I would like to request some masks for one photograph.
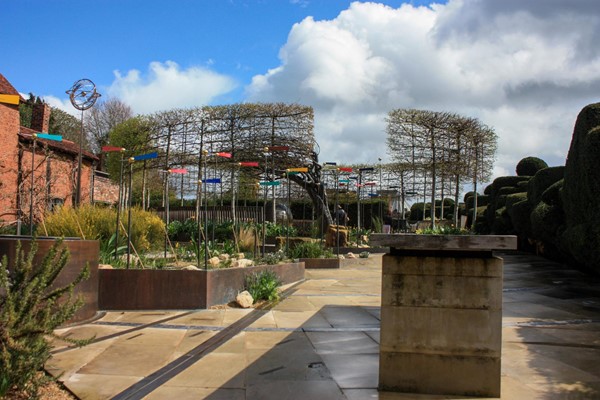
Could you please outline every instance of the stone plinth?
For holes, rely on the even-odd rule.
[[[383,234],[371,236],[371,242],[379,245],[390,246],[390,253],[383,256],[379,390],[415,393],[494,397],[500,397],[502,298],[502,259],[492,256],[492,248],[516,249],[516,236],[456,236]]]

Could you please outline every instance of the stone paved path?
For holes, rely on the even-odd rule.
[[[77,338],[96,336],[96,342],[81,349],[71,349],[57,342],[47,369],[61,378],[65,385],[82,399],[290,399],[348,399],[437,399],[458,397],[432,396],[377,392],[381,270],[381,255],[373,255],[362,264],[339,270],[306,270],[306,281],[287,287],[286,298],[270,310],[227,309],[190,311],[110,312],[96,322],[56,331],[61,335]],[[505,259],[505,278],[503,324],[502,399],[600,399],[600,281],[541,258],[520,253],[502,254]]]

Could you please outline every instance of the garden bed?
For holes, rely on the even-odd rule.
[[[69,322],[73,323],[82,321],[95,317],[98,310],[98,272],[99,242],[95,240],[84,240],[77,238],[65,238],[62,243],[69,250],[70,258],[65,266],[53,283],[53,288],[66,286],[74,281],[85,265],[89,263],[90,275],[88,279],[81,282],[74,288],[74,295],[83,297],[84,304]],[[5,235],[0,235],[0,257],[6,255],[9,261],[8,269],[11,269],[16,258],[17,243],[21,241],[22,249],[26,255],[31,247],[31,237],[27,236]],[[33,260],[33,265],[39,265],[57,239],[53,237],[37,237],[38,250]]]
[[[247,267],[189,271],[185,270],[111,269],[103,269],[99,271],[99,284],[98,301],[100,310],[144,310],[187,309],[205,309],[215,305],[224,304],[234,301],[237,294],[244,289],[245,277],[250,274],[258,273],[265,270],[271,270],[276,274],[282,284],[288,284],[304,279],[304,262],[264,265]]]

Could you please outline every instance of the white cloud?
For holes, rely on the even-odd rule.
[[[232,78],[222,75],[203,67],[191,67],[187,69],[181,69],[179,65],[171,60],[164,63],[158,62],[150,63],[148,73],[144,76],[137,70],[130,70],[123,74],[118,71],[114,71],[115,79],[107,90],[108,96],[118,98],[131,106],[135,113],[150,113],[163,110],[198,106],[211,103],[214,99],[229,92],[235,88],[237,84]]]
[[[281,63],[262,75],[255,76],[246,90],[251,101],[288,101],[311,105],[315,110],[315,132],[323,160],[346,162],[374,162],[386,152],[385,117],[388,111],[397,108],[417,108],[458,112],[465,115],[477,117],[495,129],[500,138],[495,174],[514,173],[517,161],[526,156],[535,155],[554,165],[564,164],[576,115],[583,106],[599,100],[600,84],[600,4],[595,0],[545,0],[542,8],[537,0],[449,0],[448,4],[417,8],[407,4],[395,9],[376,3],[354,3],[333,20],[317,21],[310,17],[294,25],[280,53]]]
[[[54,108],[56,108],[66,112],[66,113],[70,114],[79,118],[81,117],[81,111],[77,110],[71,103],[69,98],[64,99],[60,99],[54,96],[43,96],[44,101],[49,105]]]

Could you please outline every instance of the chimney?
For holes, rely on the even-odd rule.
[[[32,108],[31,129],[39,132],[48,133],[49,127],[49,122],[51,110],[50,106],[44,103],[35,103]]]

